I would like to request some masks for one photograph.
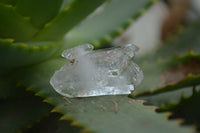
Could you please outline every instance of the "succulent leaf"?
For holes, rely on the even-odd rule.
[[[22,16],[15,11],[15,7],[14,7],[11,5],[5,5],[0,3],[0,19],[1,17],[0,26],[0,38],[13,38],[15,42],[24,41],[26,41],[33,37],[33,35],[39,30],[33,26],[30,22],[30,19]]]
[[[3,133],[12,133],[21,132],[21,131],[31,127],[34,123],[39,121],[43,117],[48,115],[50,110],[51,110],[52,106],[49,105],[41,102],[41,98],[32,96],[33,95],[27,95],[27,92],[25,96],[13,98],[6,100],[0,100],[0,108],[1,106],[0,115],[0,132]]]
[[[163,106],[162,105],[158,111],[161,112],[171,111],[173,113],[168,117],[171,119],[183,119],[182,125],[194,125],[197,130],[199,131],[200,129],[200,119],[199,113],[200,109],[199,107],[200,91],[199,92],[200,87],[198,86],[193,90],[193,94],[191,96],[187,97],[182,97],[179,101],[178,103],[170,104]]]
[[[40,29],[41,28],[48,22],[56,16],[57,16],[60,11],[63,0],[17,0],[17,3],[15,7],[17,12],[18,12],[22,15],[26,17],[29,17],[32,24],[36,27]]]
[[[64,35],[76,25],[80,23],[80,21],[84,19],[86,17],[99,6],[105,1],[103,0],[96,0],[98,1],[90,0],[77,0],[71,4],[69,8],[65,9],[54,19],[50,22],[46,24],[42,30],[38,33],[36,34],[33,40],[36,41],[53,41],[57,40],[62,39]]]
[[[186,87],[200,84],[200,67],[196,67],[194,71],[194,66],[196,64],[189,64],[191,60],[195,60],[195,63],[200,66],[200,60],[199,55],[190,55],[186,55],[181,57],[175,57],[170,60],[168,60],[152,61],[155,63],[145,62],[141,64],[142,69],[145,75],[145,80],[144,78],[143,82],[134,93],[134,95],[138,96],[151,95],[165,92],[183,88]]]
[[[181,56],[185,55],[186,53],[193,54],[198,54],[200,51],[200,46],[199,48],[200,40],[200,36],[199,38],[200,30],[200,19],[197,20],[188,26],[180,30],[178,35],[176,36],[171,37],[171,38],[162,44],[160,46],[152,55],[144,57],[148,60],[162,59],[166,59],[176,55]]]
[[[5,4],[11,5],[15,5],[17,1],[15,0],[0,0],[0,3]]]
[[[142,69],[144,73],[145,78],[141,86],[135,91],[136,95],[146,95],[155,93],[161,93],[165,91],[169,91],[186,87],[187,86],[191,86],[195,85],[200,84],[199,80],[200,76],[199,73],[200,71],[198,66],[200,63],[199,58],[200,60],[199,51],[199,46],[200,42],[199,37],[198,31],[199,32],[200,21],[198,20],[193,24],[184,29],[178,36],[173,39],[175,40],[171,40],[161,45],[158,49],[153,52],[141,57],[138,60],[137,58],[138,64],[141,64]],[[172,82],[169,84],[165,77],[164,80],[165,84],[161,86],[158,85],[163,83],[161,75],[166,77],[168,74],[168,79],[173,78]],[[193,60],[195,60],[195,64],[191,64]],[[170,74],[170,72],[175,74]],[[182,74],[182,76],[179,75]],[[194,67],[197,66],[196,68]]]
[[[15,67],[23,66],[33,64],[35,64],[45,60],[53,56],[58,49],[62,44],[62,42],[39,42],[31,43],[33,42],[23,43],[14,43],[12,39],[0,39],[0,61],[5,63],[1,63],[0,68],[9,69]]]
[[[100,47],[101,44],[104,44],[111,41],[114,37],[120,34],[131,24],[149,8],[152,4],[156,2],[155,0],[139,0],[141,1],[133,0],[111,0],[102,6],[91,16],[84,20],[81,24],[70,31],[67,35],[65,39],[66,39],[66,46],[64,47],[72,47],[78,44],[89,43],[93,44],[96,47]]]
[[[74,133],[78,133],[80,132],[80,128],[76,127],[70,125],[70,122],[69,122],[65,120],[59,120],[61,116],[61,114],[57,113],[50,113],[50,115],[49,116],[44,118],[38,123],[34,125],[32,125],[34,126],[25,132],[28,133],[67,133],[65,132]]]
[[[60,59],[54,59],[54,60],[46,62],[34,67],[21,70],[27,75],[21,76],[17,74],[15,75],[25,83],[25,84],[30,86],[34,92],[35,92],[40,96],[45,98],[45,101],[55,106],[55,108],[51,111],[58,112],[65,115],[61,119],[68,120],[72,120],[72,124],[83,127],[90,131],[103,132],[108,132],[112,131],[119,132],[125,131],[127,132],[133,130],[139,132],[143,132],[151,129],[152,133],[159,129],[153,130],[156,128],[150,128],[155,126],[159,123],[160,125],[160,130],[165,129],[167,125],[170,129],[174,129],[178,131],[185,132],[192,132],[188,129],[181,128],[173,123],[168,122],[166,118],[161,114],[159,115],[154,112],[154,108],[145,106],[140,101],[136,101],[127,97],[126,95],[122,96],[105,96],[101,97],[81,98],[75,98],[71,99],[65,98],[57,94],[49,84],[49,80],[55,69],[59,68],[62,63],[63,66],[64,61]],[[139,116],[143,114],[150,114],[143,117]],[[116,125],[115,129],[109,128],[114,125]],[[149,128],[143,128],[145,124]],[[152,121],[157,121],[158,123],[152,123]],[[38,79],[36,81],[32,79]],[[33,78],[28,78],[30,76]],[[19,74],[21,73],[19,70]]]

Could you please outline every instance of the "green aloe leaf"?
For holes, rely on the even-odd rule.
[[[21,97],[18,97],[10,99],[4,100],[0,100],[0,109],[1,107],[0,114],[0,132],[3,133],[12,133],[21,132],[21,131],[31,127],[33,124],[37,122],[45,116],[47,116],[52,108],[53,107],[49,105],[41,102],[41,98],[37,97],[35,97],[26,93],[26,95]]]
[[[109,96],[107,97],[86,98],[84,99],[77,99],[69,100],[73,103],[69,104],[68,103],[67,110],[69,107],[69,111],[70,112],[66,113],[66,118],[64,115],[63,119],[68,119],[72,118],[76,120],[74,123],[75,124],[83,123],[88,129],[97,132],[114,132],[118,133],[123,132],[127,132],[127,133],[132,131],[137,132],[173,132],[174,130],[182,132],[193,132],[188,129],[182,128],[181,128],[174,123],[169,123],[164,114],[157,114],[154,112],[154,108],[146,106],[143,105],[140,101],[136,101],[128,98],[125,96]],[[159,128],[152,128],[155,126],[159,126]],[[54,110],[58,110],[61,108],[57,108]],[[74,107],[75,104],[79,104],[75,106]],[[115,127],[116,128],[111,128],[111,127]],[[167,129],[169,130],[164,130]]]
[[[159,112],[171,111],[172,112],[170,116],[169,115],[169,119],[183,119],[182,125],[194,125],[197,130],[199,131],[200,129],[200,118],[199,113],[200,109],[199,106],[200,94],[200,90],[199,92],[200,87],[199,86],[197,87],[198,91],[197,92],[196,87],[194,90],[193,88],[193,93],[192,95],[188,97],[182,96],[178,103],[168,104],[170,105],[164,105],[160,107]]]
[[[170,59],[172,60],[163,60],[148,62],[148,61],[141,63],[141,69],[143,70],[145,78],[144,79],[141,85],[135,90],[134,95],[138,96],[145,95],[149,95],[156,94],[183,88],[189,86],[197,85],[200,84],[200,66],[200,60],[199,55],[192,55],[188,54],[182,57],[175,57]],[[194,69],[193,65],[197,65],[196,69],[195,67]],[[193,60],[195,62],[190,62]]]
[[[31,22],[35,27],[40,28],[45,24],[55,17],[56,16],[57,16],[60,11],[63,0],[18,0],[16,6],[16,11],[23,15],[23,16],[28,17],[29,17]]]
[[[33,64],[38,63],[47,59],[53,56],[60,46],[61,46],[62,42],[40,42],[30,43],[32,42],[24,43],[13,43],[13,40],[11,39],[0,39],[0,61],[4,63],[1,63],[0,68],[7,68],[5,69],[16,67]]]
[[[141,132],[149,131],[154,132],[158,131],[158,128],[152,128],[159,125],[159,130],[162,131],[167,128],[166,132],[174,131],[175,130],[181,132],[192,132],[192,130],[183,128],[172,122],[168,122],[167,117],[162,114],[157,114],[154,112],[155,108],[144,106],[141,101],[137,101],[127,97],[126,95],[122,96],[108,96],[85,98],[75,98],[71,99],[65,98],[56,93],[50,85],[49,82],[50,78],[56,69],[58,69],[61,65],[65,64],[65,61],[61,59],[54,59],[54,60],[43,63],[35,67],[24,69],[22,70],[24,74],[23,77],[17,74],[15,75],[20,79],[27,85],[29,85],[36,94],[46,99],[44,100],[56,107],[51,111],[58,112],[65,115],[61,119],[68,120],[72,120],[72,124],[74,124],[77,126],[82,126],[85,130],[89,131],[104,132],[112,132],[110,131],[119,132],[126,131],[126,132],[134,130],[134,131]],[[36,78],[38,80],[32,80]],[[115,126],[115,128],[109,128]],[[20,71],[17,72],[21,73]]]
[[[12,5],[15,5],[17,1],[15,0],[0,0],[0,3]]]
[[[77,45],[79,45],[85,43],[90,43],[97,47],[101,46],[100,45],[111,41],[113,37],[114,37],[120,34],[131,24],[148,9],[148,7],[157,1],[154,0],[139,0],[141,1],[135,0],[122,0],[124,1],[118,0],[111,0],[97,10],[97,12],[83,21],[80,25],[76,27],[71,31],[70,31],[66,37],[66,47],[71,47]]]
[[[0,99],[4,99],[10,96],[12,93],[13,88],[11,86],[9,81],[6,81],[2,79],[2,76],[0,80],[0,87],[1,85],[0,90],[1,93],[0,94]]]
[[[58,40],[63,38],[64,34],[70,30],[82,20],[86,17],[99,6],[105,1],[103,0],[96,0],[98,1],[90,0],[75,0],[77,1],[73,2],[69,8],[65,9],[61,12],[59,16],[58,16],[50,22],[46,24],[42,30],[38,33],[35,36],[33,40],[36,41],[42,41],[47,40],[51,41]]]
[[[1,17],[0,26],[0,38],[12,38],[16,41],[26,41],[30,39],[38,30],[37,28],[33,27],[34,26],[30,23],[29,18],[26,18],[22,16],[15,11],[15,7],[14,7],[11,5],[5,5],[0,3],[0,19]]]
[[[195,87],[191,86],[189,87],[184,87],[180,89],[167,92],[156,94],[158,95],[151,95],[138,97],[135,99],[142,99],[146,101],[145,104],[146,105],[152,105],[161,107],[167,105],[172,105],[177,104],[180,100],[181,99],[187,97],[185,98],[190,97],[193,95],[193,88]],[[199,91],[200,89],[198,86],[197,90]]]
[[[0,75],[0,99],[6,99],[12,97],[20,96],[24,94],[24,92],[23,94],[24,90],[13,82],[11,78],[10,77],[9,78],[7,74],[5,75],[2,73],[0,73],[1,77]]]
[[[43,118],[40,122],[36,124],[31,128],[24,133],[79,133],[80,131],[81,130],[77,127],[71,126],[69,121],[61,120],[59,120],[62,115],[57,113],[49,113],[51,114],[47,117]]]
[[[65,8],[67,8],[76,0],[64,0],[63,5],[61,5]]]
[[[90,130],[98,132],[109,132],[112,122],[114,126],[115,125],[121,125],[121,127],[127,127],[123,131],[128,131],[132,130],[140,132],[149,130],[147,131],[156,132],[151,127],[159,124],[151,121],[159,121],[160,125],[159,126],[162,131],[171,132],[164,129],[170,129],[173,131],[184,130],[186,132],[193,132],[192,130],[179,127],[172,122],[167,122],[167,118],[160,114],[156,114],[152,108],[144,105],[140,102],[136,100],[131,99],[126,96],[112,96],[96,97],[86,98],[76,99],[78,98],[71,99],[65,98],[56,93],[50,85],[49,82],[50,78],[55,70],[59,69],[59,68],[67,62],[63,59],[55,59],[43,63],[34,67],[23,69],[17,74],[15,76],[27,85],[31,87],[34,92],[41,97],[45,98],[45,101],[55,106],[55,107],[52,111],[60,113],[64,115],[61,119],[68,120],[72,120],[76,126],[81,126],[85,128],[85,130]],[[148,58],[146,59],[142,58],[138,59],[139,64],[144,72],[145,78],[142,84],[133,93],[137,95],[141,94],[150,89],[158,90],[160,81],[159,77],[165,72],[170,70],[173,67],[178,68],[181,62],[183,66],[188,64],[188,62],[190,67],[190,61],[195,60],[195,63],[199,64],[199,55],[195,55],[190,52],[190,53],[183,56],[162,60],[156,60],[152,58]],[[168,90],[166,84],[164,84],[164,88],[161,92],[170,91],[179,89],[183,88],[187,86],[192,86],[196,83],[199,84],[199,67],[197,67],[197,72],[198,73],[194,72],[192,78],[187,76],[182,79],[184,80],[176,81],[171,87],[173,88]],[[145,129],[140,123],[150,123]],[[114,130],[117,132],[121,132],[121,130],[117,128]],[[177,92],[176,96],[181,96],[180,93],[182,92]],[[136,117],[140,115],[142,110],[142,118]],[[186,29],[184,33],[180,35],[185,34],[189,31]],[[20,77],[20,73],[25,73],[25,75],[21,76]],[[193,76],[198,76],[194,78],[196,80],[193,80]],[[189,82],[184,81],[186,79],[187,81],[189,77]],[[147,115],[144,118],[144,114],[149,114]],[[163,122],[165,127],[162,128]],[[33,80],[37,78],[37,81]],[[131,123],[131,126],[127,125]],[[153,54],[151,57],[155,56]],[[148,96],[145,97],[148,99]],[[151,96],[149,99],[151,100]]]
[[[179,29],[179,33],[178,36],[171,37],[169,40],[160,45],[160,47],[154,53],[149,56],[143,57],[147,59],[147,60],[162,59],[166,59],[170,57],[178,55],[180,56],[184,55],[189,52],[193,52],[194,54],[198,54],[200,51],[200,46],[199,48],[200,40],[199,36],[200,32],[200,19],[198,19],[187,27],[185,28]]]
[[[171,112],[169,116],[168,116],[170,120],[178,119],[180,120],[181,118],[181,125],[193,125],[193,128],[197,129],[199,132],[200,128],[200,119],[199,114],[198,112],[200,111],[199,106],[199,102],[200,90],[200,86],[196,86],[194,87],[190,87],[182,88],[181,90],[177,90],[163,93],[151,96],[147,96],[146,98],[145,96],[137,98],[140,99],[146,100],[145,105],[154,105],[159,106],[159,110],[158,108],[157,112]]]
[[[162,45],[155,51],[151,53],[137,59],[138,64],[141,64],[142,69],[145,77],[143,83],[136,89],[135,94],[137,96],[142,95],[155,94],[182,88],[195,85],[200,84],[200,71],[198,66],[200,65],[200,55],[194,53],[199,53],[200,50],[199,47],[200,42],[199,35],[200,20],[197,20],[196,22],[183,30],[180,33],[177,37],[174,37],[174,40],[170,40]],[[170,77],[171,78],[175,79],[170,81]]]

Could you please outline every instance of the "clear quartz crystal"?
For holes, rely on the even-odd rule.
[[[51,84],[56,91],[62,95],[68,97],[84,97],[105,95],[128,94],[135,89],[135,87],[139,85],[143,78],[143,74],[138,65],[133,62],[132,59],[135,55],[138,49],[135,45],[131,44],[123,45],[123,46],[106,49],[98,50],[93,50],[93,46],[89,44],[84,44],[64,51],[61,55],[69,61],[69,62],[62,67],[57,71],[55,72],[50,81]]]

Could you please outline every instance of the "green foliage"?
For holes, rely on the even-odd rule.
[[[30,22],[29,18],[26,18],[22,16],[16,12],[14,7],[11,5],[5,5],[0,3],[0,15],[1,19],[0,26],[0,37],[3,38],[12,38],[16,41],[26,41],[32,37],[38,30],[37,28],[33,27],[31,23]],[[17,31],[19,32],[16,32]]]
[[[198,111],[199,101],[200,67],[200,40],[199,36],[200,20],[198,20],[186,28],[182,29],[180,33],[161,45],[155,50],[143,56],[136,59],[137,64],[142,68],[145,77],[142,83],[131,95],[111,96],[104,96],[84,98],[66,98],[56,93],[49,83],[50,78],[54,72],[66,63],[66,60],[60,57],[60,53],[65,49],[84,43],[91,43],[97,48],[105,46],[108,43],[116,36],[120,34],[155,2],[155,0],[96,0],[98,1],[90,0],[39,0],[0,0],[0,62],[1,60],[0,71],[0,132],[6,133],[23,132],[31,133],[36,132],[50,132],[54,133],[75,132],[97,132],[101,133],[114,132],[118,133],[125,132],[174,132],[189,133],[196,132],[191,127],[178,125],[177,119],[183,118],[184,125],[193,125],[196,129],[200,129],[200,121]],[[168,121],[169,116],[176,121]],[[172,112],[170,116],[167,112]]]
[[[36,43],[30,42],[24,43],[19,42],[13,43],[13,40],[11,39],[0,39],[0,60],[5,62],[0,66],[0,68],[6,69],[16,67],[33,64],[38,63],[52,57],[59,48],[58,47],[62,45],[62,42],[52,42],[48,41],[42,42],[34,42]],[[24,58],[25,57],[27,58]]]
[[[10,133],[19,132],[24,129],[29,128],[35,123],[40,121],[43,117],[48,115],[52,107],[50,105],[41,102],[41,98],[36,97],[32,95],[26,93],[26,94],[20,97],[11,98],[7,100],[1,100],[0,103],[1,107],[0,114],[0,121],[1,123],[0,128],[0,132],[5,133]]]
[[[136,0],[122,0],[124,1],[117,0],[113,0],[100,7],[104,9],[98,9],[101,11],[97,11],[95,15],[84,20],[81,24],[70,31],[66,37],[66,44],[72,46],[76,44],[90,43],[97,47],[99,47],[104,43],[111,42],[112,38],[122,33],[130,24],[134,23],[135,20],[146,11],[146,9],[154,3],[155,3],[155,0],[141,0],[137,2],[134,1]]]
[[[61,5],[62,7],[63,0],[56,0],[58,1],[52,0],[18,0],[16,6],[16,11],[20,13],[22,15],[26,17],[30,18],[31,23],[36,27],[39,28],[43,27],[44,25],[45,24],[55,17],[57,16],[60,11]],[[43,7],[47,6],[46,8]],[[47,4],[48,2],[48,5]]]
[[[200,124],[199,120],[200,120],[199,112],[200,110],[199,105],[200,103],[198,102],[200,97],[199,96],[200,94],[198,90],[198,93],[195,87],[193,90],[193,94],[191,96],[187,97],[186,97],[183,95],[178,103],[170,104],[166,106],[161,106],[161,107],[158,111],[160,112],[173,110],[173,111],[169,118],[171,119],[175,119],[180,118],[184,119],[182,123],[181,123],[182,125],[191,124],[195,124],[196,127],[197,125],[197,129],[199,132],[200,128]],[[197,88],[199,91],[199,86]]]
[[[38,33],[37,33],[33,39],[35,41],[47,41],[52,40],[52,41],[60,39],[62,39],[64,35],[65,34],[87,16],[97,7],[104,2],[102,1],[104,0],[99,0],[95,1],[91,0],[75,0],[77,1],[73,2],[71,6],[67,8],[64,8],[60,15],[58,16],[53,20],[45,25],[43,29]]]
[[[47,117],[43,118],[40,122],[35,124],[34,126],[30,128],[26,131],[24,132],[27,133],[66,133],[66,131],[71,133],[75,133],[80,132],[80,128],[73,126],[71,126],[69,121],[63,120],[59,120],[59,119],[61,116],[61,114],[55,113],[49,113],[51,114]]]

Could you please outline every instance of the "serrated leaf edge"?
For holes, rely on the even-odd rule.
[[[180,89],[183,87],[191,86],[195,85],[199,85],[200,84],[199,80],[200,82],[200,74],[195,75],[191,73],[189,73],[184,79],[176,83],[171,84],[166,86],[155,89],[153,91],[151,90],[145,91],[134,95],[134,94],[129,96],[136,97],[151,95],[159,94],[161,93],[175,90]],[[190,50],[186,55],[181,56],[177,56],[177,55],[171,58],[170,60],[160,59],[157,60],[157,63],[168,62],[170,65],[171,63],[170,67],[173,66],[177,65],[181,62],[182,63],[187,62],[192,59],[200,60],[200,55],[198,54],[192,53],[194,52]]]
[[[52,44],[40,45],[42,46],[38,45],[40,46],[36,45],[29,45],[26,43],[16,43],[18,44],[13,43],[14,41],[14,39],[1,39],[0,37],[0,43],[3,43],[0,45],[7,47],[11,47],[21,50],[21,49],[33,51],[37,51],[49,49],[54,49],[52,48],[58,47],[62,45],[61,41],[59,42],[52,42]]]
[[[97,48],[103,47],[104,45],[102,44],[105,44],[109,42],[115,37],[122,34],[125,30],[128,27],[132,24],[141,16],[146,13],[147,10],[154,4],[158,2],[158,0],[153,0],[151,1],[148,3],[147,3],[145,7],[138,12],[136,14],[126,21],[124,23],[121,27],[119,27],[114,31],[110,34],[104,35],[105,36],[99,39],[100,40],[96,40],[92,42],[89,42]]]

